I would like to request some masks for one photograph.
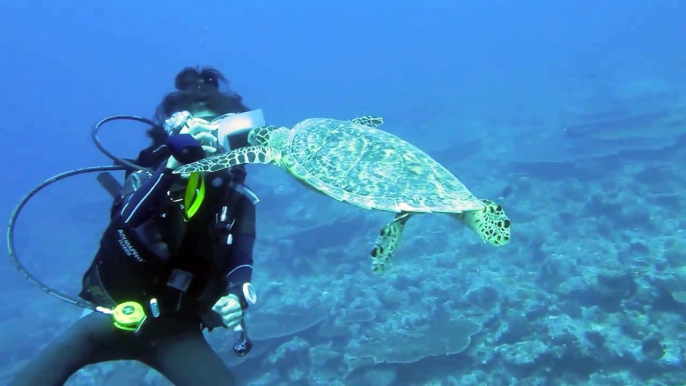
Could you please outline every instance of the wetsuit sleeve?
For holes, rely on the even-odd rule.
[[[256,216],[255,204],[248,198],[243,196],[240,200],[235,217],[235,222],[232,229],[233,241],[233,254],[231,258],[231,262],[227,276],[228,287],[226,292],[237,295],[244,302],[242,290],[242,285],[251,281],[253,268],[253,252],[256,236],[255,222]]]
[[[180,176],[173,174],[171,169],[166,168],[166,164],[162,164],[149,178],[142,178],[140,174],[136,173],[130,175],[125,184],[124,191],[121,199],[112,207],[112,216],[113,220],[118,221],[122,226],[137,227],[144,223],[152,217],[159,201],[164,198],[171,187],[177,181]],[[136,186],[136,178],[139,182],[139,186]]]

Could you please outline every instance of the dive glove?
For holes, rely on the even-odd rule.
[[[205,152],[200,141],[196,139],[190,134],[179,134],[170,136],[167,140],[166,143],[174,159],[181,164],[186,164],[198,161],[205,157]],[[175,165],[168,165],[171,166],[177,166]]]

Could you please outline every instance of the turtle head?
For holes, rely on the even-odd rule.
[[[265,125],[252,129],[248,136],[248,143],[253,146],[263,146],[281,150],[286,144],[291,130],[285,127],[280,127]]]

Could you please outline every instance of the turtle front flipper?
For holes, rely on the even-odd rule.
[[[377,117],[369,115],[365,115],[367,116],[362,116],[351,120],[352,123],[359,124],[369,127],[375,128],[383,124],[383,118],[381,117]]]
[[[188,164],[181,166],[173,171],[174,174],[178,174],[200,172],[214,172],[230,168],[237,165],[246,164],[267,164],[273,162],[277,159],[277,154],[272,148],[261,146],[249,146],[236,149],[230,152],[210,157]]]
[[[386,266],[392,257],[399,244],[403,234],[407,220],[411,217],[412,213],[406,212],[401,212],[396,215],[395,219],[383,227],[371,253],[372,261],[372,270],[376,273],[382,273],[386,271]]]
[[[490,200],[482,199],[481,201],[485,204],[485,208],[474,211],[469,211],[457,214],[450,215],[457,219],[473,230],[485,241],[495,246],[506,245],[510,240],[510,228],[511,222],[500,205]]]

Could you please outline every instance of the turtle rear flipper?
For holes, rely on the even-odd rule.
[[[371,253],[372,261],[372,270],[376,273],[381,273],[385,272],[387,263],[388,264],[399,244],[403,234],[407,220],[411,217],[412,213],[402,212],[396,215],[395,219],[383,227]]]
[[[485,241],[493,245],[498,246],[506,244],[510,241],[510,228],[511,222],[500,205],[490,200],[482,199],[481,201],[485,204],[485,208],[474,211],[469,211],[457,214],[450,215],[457,219],[473,230]]]
[[[230,152],[221,154],[203,159],[192,163],[181,166],[173,171],[174,174],[178,174],[200,172],[216,172],[221,170],[228,169],[234,166],[244,164],[268,164],[273,162],[278,158],[277,153],[272,148],[261,146],[249,146],[236,149]]]

